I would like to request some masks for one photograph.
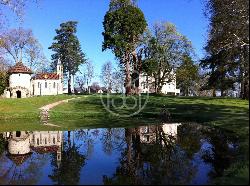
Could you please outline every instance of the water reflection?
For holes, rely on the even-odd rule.
[[[223,172],[235,159],[238,147],[236,139],[225,133],[216,129],[206,127],[196,124],[165,123],[161,125],[152,125],[133,128],[84,129],[73,131],[37,131],[29,132],[25,131],[5,132],[0,135],[0,184],[206,184],[215,177],[221,176]]]

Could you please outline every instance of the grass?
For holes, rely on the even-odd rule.
[[[23,119],[38,119],[39,115],[39,108],[50,103],[51,103],[62,100],[71,98],[76,96],[62,95],[59,95],[55,96],[48,96],[36,97],[20,99],[0,99],[0,124],[5,120],[10,120]],[[1,125],[0,125],[0,129],[2,128]]]
[[[138,115],[126,118],[114,116],[103,107],[100,97],[96,96],[86,96],[78,100],[74,100],[68,103],[60,105],[51,112],[53,123],[60,125],[65,129],[67,128],[96,127],[112,127],[144,125],[147,124],[160,123],[160,114],[165,107],[171,114],[173,122],[196,122],[211,126],[218,127],[231,132],[240,138],[240,155],[239,160],[228,169],[225,172],[224,176],[215,180],[214,184],[247,184],[249,181],[249,114],[249,102],[244,100],[237,99],[223,98],[190,97],[178,97],[156,96],[150,96],[145,108]],[[118,96],[114,96],[110,98],[113,99],[117,107],[110,106],[110,110],[115,112],[115,113],[128,115],[136,111],[139,107],[131,108],[132,109],[119,107],[123,104],[122,98]],[[133,107],[135,101],[131,98],[126,101],[127,105]],[[148,97],[144,96],[142,102],[145,103]]]
[[[139,114],[125,118],[120,115],[128,115],[140,109],[135,103],[133,98],[129,98],[125,101],[128,107],[122,107],[124,102],[121,96],[111,96],[109,100],[114,100],[115,106],[110,105],[110,110],[121,116],[115,116],[105,109],[99,96],[97,95],[90,96],[81,96],[81,98],[60,105],[54,108],[50,113],[51,118],[50,123],[61,126],[60,130],[69,130],[79,128],[110,127],[136,126],[140,125],[160,123],[160,114],[163,109],[167,109],[171,114],[172,122],[196,122],[221,128],[232,132],[240,138],[240,144],[242,156],[238,162],[225,171],[225,175],[216,181],[216,183],[230,184],[237,183],[248,183],[249,177],[248,175],[249,169],[249,102],[244,100],[237,99],[223,98],[195,97],[180,97],[158,96],[142,96],[141,102],[146,105]],[[73,96],[61,95],[59,96],[52,96],[38,97],[23,99],[0,99],[0,131],[23,130],[58,130],[58,128],[39,125],[39,107],[59,100],[71,98]],[[107,103],[107,98],[103,98],[104,102]]]

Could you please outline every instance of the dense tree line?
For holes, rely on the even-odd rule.
[[[175,73],[177,69],[181,64],[184,55],[191,56],[193,55],[193,49],[190,41],[185,36],[178,32],[174,24],[162,22],[155,24],[152,31],[148,28],[143,12],[136,6],[136,1],[126,0],[111,0],[109,9],[104,18],[103,24],[104,28],[103,37],[104,35],[103,50],[111,49],[120,62],[120,63],[124,65],[125,79],[126,95],[135,94],[139,94],[140,78],[143,73],[151,77],[154,79],[151,86],[154,86],[155,92],[160,93],[163,85],[176,79]]]
[[[226,90],[234,88],[235,84],[238,83],[240,84],[240,97],[244,99],[249,99],[249,1],[243,0],[238,0],[234,1],[228,0],[207,0],[206,3],[207,10],[206,13],[210,21],[209,28],[209,34],[207,44],[205,48],[207,55],[205,59],[201,61],[201,66],[210,70],[210,77],[206,86],[215,90],[221,90],[221,95],[223,96]]]

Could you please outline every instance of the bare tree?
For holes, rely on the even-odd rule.
[[[109,93],[110,92],[111,92],[113,81],[114,80],[112,76],[113,67],[111,62],[109,61],[107,62],[104,64],[103,64],[101,72],[101,76],[100,77],[103,84]]]
[[[27,29],[19,28],[17,29],[12,29],[7,31],[0,36],[1,40],[1,44],[0,46],[4,53],[7,56],[14,60],[15,63],[22,61],[25,61],[22,59],[26,59],[26,63],[31,69],[35,71],[43,67],[46,62],[47,61],[43,53],[42,47],[38,41],[34,36],[31,30]]]
[[[76,83],[83,93],[84,91],[85,93],[86,88],[85,90],[86,81],[86,77],[84,76],[77,76],[76,79]]]
[[[124,73],[119,67],[117,70],[116,68],[112,74],[112,80],[113,78],[112,85],[112,90],[113,90],[117,93],[123,93],[124,85]]]
[[[85,79],[86,77],[86,82],[88,91],[90,94],[90,91],[89,86],[94,76],[94,71],[93,62],[90,60],[88,60],[84,65],[84,70],[83,74]]]
[[[25,7],[29,1],[30,4],[31,2],[39,5],[39,0],[0,0],[0,31],[4,28],[5,28],[7,22],[8,24],[8,17],[3,13],[5,12],[9,10],[9,11],[14,13],[14,16],[16,16],[17,20],[22,21],[23,21],[25,11]],[[2,10],[4,9],[5,11]]]

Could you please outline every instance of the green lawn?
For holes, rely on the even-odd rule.
[[[39,108],[50,103],[51,103],[62,100],[71,98],[77,96],[62,95],[58,95],[56,96],[48,96],[36,97],[20,99],[0,99],[0,125],[3,120],[13,120],[26,118],[33,119],[38,117],[39,115]]]
[[[229,130],[239,137],[242,156],[239,162],[230,167],[226,172],[224,177],[217,181],[220,183],[244,183],[248,182],[249,162],[249,102],[244,100],[237,99],[221,98],[189,97],[150,96],[148,100],[146,96],[143,96],[141,102],[143,103],[147,102],[146,106],[139,114],[126,118],[115,116],[106,110],[103,105],[99,95],[93,95],[89,96],[81,96],[81,98],[73,100],[68,103],[61,104],[53,109],[50,113],[51,118],[50,123],[61,126],[60,130],[68,130],[78,128],[107,127],[116,127],[135,126],[149,124],[160,124],[160,114],[163,108],[169,110],[173,122],[197,122],[207,125],[219,127],[225,130]],[[38,97],[23,99],[0,99],[0,131],[21,130],[57,130],[59,128],[42,126],[39,122],[39,107],[60,100],[70,98],[74,96],[61,95],[59,96],[52,96]],[[118,107],[123,105],[123,101],[121,96],[112,96],[111,99],[113,100],[116,107],[110,105],[110,110],[121,115],[128,115],[140,109],[134,102],[134,98],[130,98],[125,102],[129,106],[135,106],[132,109],[128,108]],[[105,97],[104,101],[107,102]]]
[[[198,122],[207,125],[218,127],[231,132],[240,139],[240,154],[239,161],[226,170],[224,176],[216,180],[215,183],[222,184],[247,184],[249,181],[249,133],[249,102],[244,100],[237,99],[223,98],[186,97],[150,96],[145,108],[138,115],[125,118],[114,116],[105,110],[99,96],[85,96],[80,99],[72,101],[68,103],[60,105],[54,109],[51,113],[53,123],[62,126],[63,129],[71,128],[90,127],[112,127],[131,126],[160,123],[160,114],[164,107],[171,113],[172,121],[175,122]],[[120,114],[129,114],[137,110],[138,106],[132,109],[120,108],[110,106],[110,110]],[[123,104],[121,97],[113,95],[114,103],[119,106]],[[133,106],[134,101],[132,98],[126,101],[128,105]],[[142,102],[142,103],[146,101],[146,96],[144,96]]]

